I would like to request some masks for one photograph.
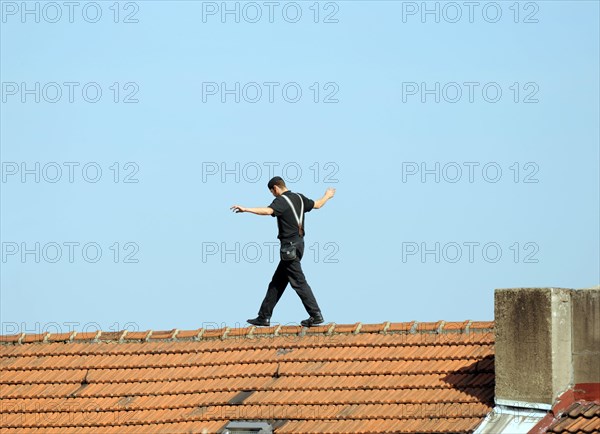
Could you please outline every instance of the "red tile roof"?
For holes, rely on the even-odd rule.
[[[551,411],[530,431],[531,434],[554,433],[600,433],[600,384],[596,383],[584,383],[576,385],[559,396]]]
[[[566,409],[565,413],[554,421],[547,429],[547,433],[596,433],[600,432],[600,404],[593,402],[576,402]]]
[[[272,421],[276,433],[317,433],[472,432],[492,408],[494,389],[494,338],[492,322],[440,323],[329,324],[309,329],[295,326],[287,326],[131,332],[111,332],[0,336],[0,433],[186,433],[217,432],[234,420]]]

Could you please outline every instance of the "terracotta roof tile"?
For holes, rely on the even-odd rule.
[[[50,335],[50,333],[46,332],[47,333],[39,334],[29,334],[25,335],[21,342],[24,343],[43,342],[46,337]]]
[[[298,335],[303,329],[303,327],[299,326],[291,326],[285,325],[280,327],[280,329],[276,331],[277,336],[278,335]]]
[[[444,324],[443,328],[443,332],[448,332],[457,331],[461,332],[466,330],[468,325],[472,322],[468,320],[467,321],[461,322],[449,322]]]
[[[470,330],[478,330],[478,329],[482,330],[493,329],[494,325],[494,321],[488,321],[484,322],[480,321],[472,321],[469,327]]]
[[[353,324],[325,324],[314,329],[281,324],[266,328],[256,327],[183,330],[97,332],[0,336],[0,433],[78,433],[203,432],[217,432],[232,420],[258,420],[277,421],[275,433],[310,433],[469,432],[477,426],[493,405],[494,375],[493,371],[494,345],[493,322],[409,323]],[[579,417],[596,416],[596,407],[579,408]]]
[[[387,329],[388,332],[398,332],[398,331],[407,333],[415,329],[416,325],[415,321],[411,322],[395,323],[390,323],[389,327]]]
[[[383,332],[384,328],[390,323],[384,323],[380,324],[363,324],[360,330],[360,333],[376,333]]]
[[[25,334],[23,332],[22,334],[2,335],[0,337],[0,343],[14,343],[19,341]]]
[[[443,326],[443,321],[438,321],[440,322],[424,322],[418,323],[417,328],[418,331],[422,332],[426,332],[428,331],[433,332],[440,331],[442,324]]]
[[[144,331],[128,331],[124,337],[127,341],[131,341],[138,340],[142,341],[145,340],[149,337],[151,330],[148,330]],[[77,339],[77,336],[74,338]]]
[[[77,332],[72,340],[77,341],[88,341],[94,339],[97,335],[101,334],[98,332]]]
[[[227,337],[231,338],[236,337],[245,337],[249,335],[251,331],[253,331],[256,327],[252,326],[251,327],[239,328],[230,329],[229,334],[228,332]]]
[[[360,330],[359,327],[363,324],[359,322],[358,323],[352,324],[342,325],[344,324],[336,324],[334,329],[335,333],[354,333]]]
[[[315,327],[307,328],[303,331],[305,335],[318,334],[329,334],[333,333],[336,327],[336,324],[331,323],[333,324],[328,324],[320,325]]]
[[[160,340],[169,339],[173,338],[176,333],[177,329],[171,329],[173,330],[154,331],[153,330],[148,339],[151,340]],[[103,341],[105,338],[105,334],[103,331],[102,336]]]
[[[581,401],[575,402],[562,412],[557,415],[547,428],[545,432],[552,433],[573,433],[577,432],[588,433],[595,433],[600,432],[600,398],[597,402],[591,402]]]

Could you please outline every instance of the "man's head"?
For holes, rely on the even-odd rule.
[[[280,196],[283,192],[287,191],[287,188],[285,182],[281,177],[277,176],[271,179],[268,183],[268,187],[271,192],[275,197]]]

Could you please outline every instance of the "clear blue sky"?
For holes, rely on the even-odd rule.
[[[302,265],[327,321],[339,323],[493,319],[494,288],[550,286],[579,288],[599,283],[599,3],[595,1],[482,2],[471,11],[464,3],[428,2],[429,14],[422,15],[422,2],[357,1],[277,3],[228,2],[224,17],[221,2],[157,1],[81,3],[72,10],[62,3],[28,2],[25,14],[21,2],[2,2],[1,42],[1,313],[2,333],[81,330],[158,329],[239,326],[256,314],[277,263],[268,259],[276,239],[276,219],[229,212],[230,205],[267,206],[273,198],[265,186],[271,174],[286,176],[290,188],[317,200],[329,186],[338,191],[325,208],[307,214],[306,254]],[[274,311],[273,323],[297,323],[308,316],[290,286]]]

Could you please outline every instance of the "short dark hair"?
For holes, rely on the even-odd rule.
[[[285,181],[280,177],[278,176],[274,176],[268,183],[268,188],[269,190],[273,189],[275,185],[279,186],[280,188],[282,187],[286,187]]]

